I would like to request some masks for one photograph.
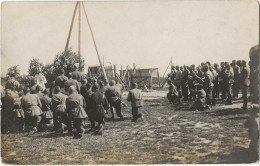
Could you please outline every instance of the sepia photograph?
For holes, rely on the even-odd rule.
[[[259,160],[259,12],[259,0],[167,0],[163,1],[153,0],[118,0],[94,1],[1,1],[1,99],[0,103],[1,119],[1,165],[45,165],[150,164],[257,164]]]

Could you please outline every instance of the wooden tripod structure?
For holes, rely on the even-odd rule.
[[[93,32],[87,15],[86,9],[83,2],[77,1],[74,10],[70,27],[65,48],[65,50],[66,52],[68,48],[71,35],[71,34],[73,27],[74,22],[77,11],[78,9],[78,22],[79,26],[78,33],[78,53],[80,57],[81,55],[81,5],[83,8],[84,12],[86,20],[87,20],[88,26],[90,30],[92,38],[95,48],[98,58],[100,65],[101,68],[104,75],[105,79],[107,79],[106,73],[104,67],[104,66],[101,61],[101,60],[97,47]]]

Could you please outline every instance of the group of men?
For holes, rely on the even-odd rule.
[[[50,88],[46,89],[45,86],[42,86],[42,82],[33,81],[33,85],[31,87],[25,86],[21,92],[19,92],[19,83],[13,78],[9,79],[6,84],[5,93],[1,98],[2,104],[2,131],[3,133],[11,131],[13,127],[20,132],[28,131],[30,135],[42,130],[42,131],[46,131],[50,130],[58,133],[62,133],[66,130],[68,130],[68,134],[74,136],[74,138],[81,138],[83,133],[88,132],[93,132],[97,134],[102,134],[105,121],[105,115],[110,110],[112,115],[111,119],[114,119],[114,109],[120,120],[125,120],[122,112],[122,106],[126,105],[122,100],[122,95],[124,87],[113,80],[109,82],[106,80],[89,79],[85,78],[83,73],[77,70],[68,74],[68,78],[65,74],[65,70],[61,69],[60,74],[52,83]],[[133,83],[128,95],[127,100],[132,103],[132,121],[136,122],[139,118],[143,119],[143,115],[138,110],[142,105],[142,96],[141,91],[137,89],[137,84]],[[90,130],[86,131],[83,127],[83,124],[87,118],[90,122],[91,126]],[[43,81],[46,82],[41,75]]]
[[[209,62],[202,62],[197,68],[195,65],[187,66],[172,66],[171,71],[168,75],[167,81],[169,85],[169,93],[166,95],[170,103],[175,103],[177,100],[181,105],[183,101],[193,100],[194,102],[192,109],[199,110],[210,109],[216,105],[216,98],[220,98],[227,103],[225,105],[232,105],[232,100],[238,99],[238,95],[240,90],[242,89],[243,109],[247,109],[247,94],[250,82],[249,79],[249,69],[246,61],[242,60],[233,60],[232,63],[226,62],[221,62],[219,67],[219,63],[214,63],[213,65]]]

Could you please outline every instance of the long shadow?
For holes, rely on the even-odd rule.
[[[239,120],[248,119],[248,117],[235,117],[231,118],[223,119],[224,120]]]
[[[256,149],[251,148],[235,147],[234,150],[231,154],[227,156],[223,156],[223,159],[225,159],[217,164],[233,164],[252,163],[256,163],[259,159],[259,157]]]
[[[226,109],[216,110],[213,112],[212,112],[211,116],[220,116],[231,115],[242,114],[246,114],[247,112],[245,110],[237,108],[228,108]]]
[[[124,117],[123,119],[117,118],[111,119],[113,118],[107,117],[105,117],[105,122],[115,122],[127,120],[131,120],[133,118],[131,117]]]

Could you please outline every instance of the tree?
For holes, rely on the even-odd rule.
[[[34,76],[42,71],[43,71],[44,66],[40,61],[39,63],[39,59],[35,58],[31,59],[29,67],[29,70],[28,71],[30,76]]]
[[[82,71],[84,68],[84,61],[77,53],[72,51],[72,49],[68,49],[67,51],[63,51],[63,52],[57,54],[54,61],[53,66],[53,72],[59,75],[62,68],[63,69],[65,70],[65,75],[67,75],[71,72],[75,71],[76,69],[76,65],[74,64],[78,63],[79,65],[79,71]]]
[[[7,76],[10,77],[19,77],[20,75],[20,70],[18,68],[19,65],[14,65],[16,66],[13,66],[8,69]]]

